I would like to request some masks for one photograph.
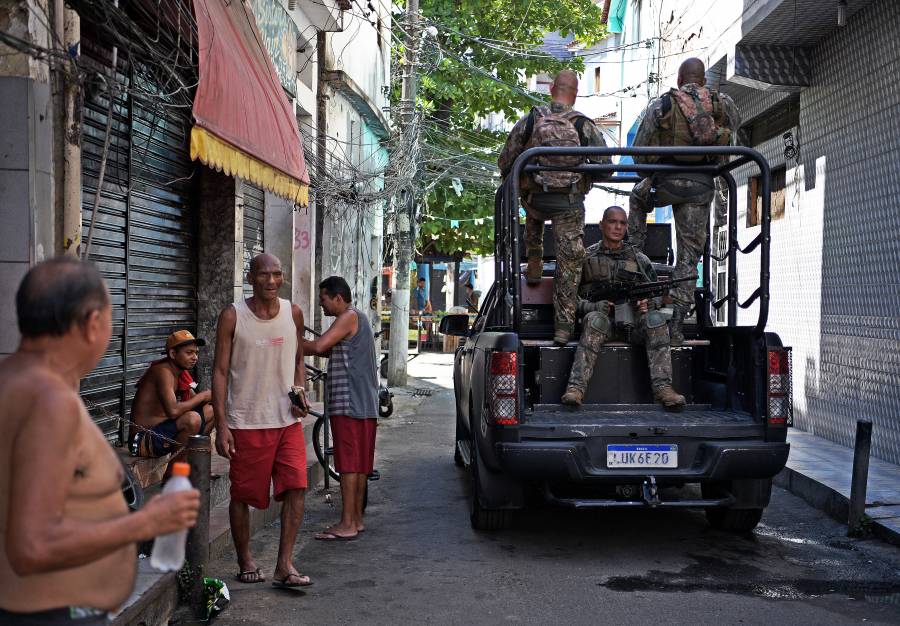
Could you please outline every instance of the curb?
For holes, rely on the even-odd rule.
[[[849,516],[849,498],[831,487],[787,465],[774,479],[774,484],[796,495],[815,508],[824,512],[837,521],[846,524]],[[881,540],[900,547],[900,526],[875,518],[869,518],[868,525],[872,535]]]

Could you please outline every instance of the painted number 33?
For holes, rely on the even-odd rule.
[[[310,244],[310,240],[309,231],[305,230],[295,230],[294,237],[294,249],[302,249],[304,250],[308,248]]]

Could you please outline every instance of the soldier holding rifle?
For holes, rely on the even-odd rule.
[[[588,248],[583,266],[577,312],[582,318],[582,332],[566,391],[562,398],[563,405],[580,406],[601,346],[616,335],[624,332],[626,341],[642,343],[646,346],[654,398],[668,410],[679,411],[685,406],[685,398],[673,389],[669,334],[666,317],[659,309],[661,304],[659,296],[665,294],[674,283],[668,282],[657,283],[657,276],[649,259],[635,248],[623,242],[627,225],[627,215],[622,207],[612,206],[607,208],[600,223],[602,241]]]

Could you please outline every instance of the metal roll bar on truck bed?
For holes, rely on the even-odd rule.
[[[501,325],[518,332],[521,324],[521,265],[519,231],[519,182],[523,174],[552,170],[612,175],[617,172],[636,172],[643,175],[613,176],[607,183],[636,183],[653,174],[703,173],[723,178],[728,188],[728,248],[720,258],[710,253],[710,239],[708,235],[703,260],[703,300],[706,305],[702,316],[698,313],[698,322],[708,327],[712,325],[708,318],[709,304],[717,310],[728,303],[727,325],[732,331],[762,334],[766,326],[769,306],[770,252],[770,169],[765,157],[749,147],[672,147],[608,148],[583,147],[575,148],[545,147],[529,148],[518,157],[495,197],[495,271],[504,305],[499,308]],[[735,169],[752,162],[758,166],[761,180],[761,231],[748,245],[742,246],[738,243],[736,183],[732,174]],[[586,164],[578,166],[543,166],[532,163],[534,159],[544,155],[557,155],[593,157],[609,156],[706,157],[727,156],[736,158],[720,166],[706,163],[688,164],[640,164],[634,163]],[[737,255],[752,253],[756,248],[760,249],[759,286],[744,302],[738,300]],[[710,302],[710,259],[720,262],[727,259],[728,287],[725,297]],[[759,312],[756,326],[737,326],[738,308],[747,309],[759,299]]]

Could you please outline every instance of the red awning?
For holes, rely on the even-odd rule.
[[[309,178],[304,158],[299,130],[293,110],[282,88],[273,63],[264,47],[252,10],[241,0],[193,0],[199,35],[199,81],[193,105],[194,126],[191,135],[191,157],[215,169],[252,182],[274,193],[305,205],[308,201]]]

